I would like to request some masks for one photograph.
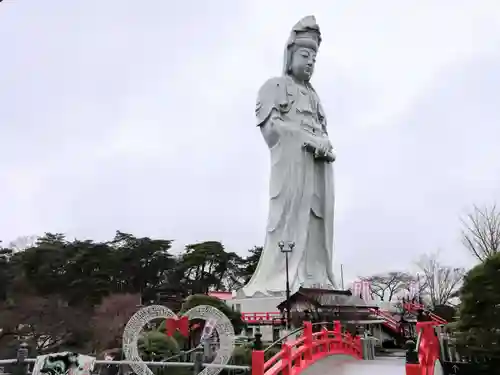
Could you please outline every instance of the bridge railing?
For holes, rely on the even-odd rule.
[[[412,303],[410,302],[404,304],[404,308],[409,311],[414,312],[421,310],[426,311],[426,312],[432,320],[434,322],[437,324],[443,325],[448,323],[446,320],[428,310],[424,305],[416,303]]]
[[[254,350],[252,354],[252,375],[294,375],[318,360],[329,355],[340,354],[349,355],[357,359],[362,359],[363,357],[361,340],[359,336],[353,336],[348,333],[342,332],[342,328],[339,321],[335,321],[333,330],[329,331],[326,327],[319,332],[313,333],[312,324],[309,322],[304,322],[303,336],[295,340],[283,343],[281,351],[265,362],[265,352],[262,350]]]
[[[249,373],[251,369],[249,365],[243,365],[233,364],[231,360],[226,364],[218,364],[210,363],[208,359],[199,350],[192,353],[195,355],[188,359],[184,362],[180,357],[178,361],[170,360],[175,357],[171,357],[161,361],[143,361],[142,363],[149,367],[154,375],[162,375],[172,373],[172,368],[183,368],[186,370],[192,370],[193,375],[197,375],[204,368],[225,370],[224,374],[235,375],[244,375]],[[90,375],[113,375],[134,374],[130,370],[130,365],[137,364],[137,361],[123,360],[95,360],[94,367]],[[8,368],[7,371],[0,371],[0,375],[30,375],[38,358],[27,358],[19,357],[12,359],[0,359],[0,369]],[[184,374],[190,372],[180,371]]]
[[[226,364],[227,365],[207,363],[201,361],[189,362],[171,362],[143,361],[147,366],[152,368],[153,374],[165,374],[172,373],[171,368],[180,368],[191,369],[194,375],[196,375],[204,368],[210,368],[226,370],[226,373],[243,375],[250,372],[250,366]],[[101,360],[96,360],[93,370],[90,375],[123,374],[131,374],[128,366],[137,362],[122,360],[123,361]],[[29,358],[25,360],[21,371],[17,370],[10,372],[2,372],[0,374],[5,375],[21,374],[30,375],[36,360],[35,358]],[[14,365],[18,364],[16,359],[9,359],[7,360],[0,360],[0,367],[10,364]]]
[[[369,309],[369,311],[373,314],[378,316],[384,320],[384,324],[389,328],[395,332],[399,332],[400,330],[400,323],[394,319],[394,317],[390,314],[386,312],[382,311],[378,309]]]

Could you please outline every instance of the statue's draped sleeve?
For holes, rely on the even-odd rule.
[[[319,122],[321,125],[322,129],[325,134],[328,134],[327,126],[327,122],[325,113],[321,104],[318,99],[318,118]]]
[[[256,111],[257,126],[263,126],[272,114],[274,109],[277,115],[289,111],[290,103],[288,98],[286,80],[282,77],[275,77],[277,78],[272,78],[265,82],[263,86],[259,89],[258,95],[255,113]]]

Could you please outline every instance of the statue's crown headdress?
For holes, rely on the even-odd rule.
[[[293,45],[298,45],[310,48],[317,50],[321,43],[321,34],[320,29],[318,25],[314,16],[310,15],[303,18],[293,27],[289,38],[287,43],[287,47]]]

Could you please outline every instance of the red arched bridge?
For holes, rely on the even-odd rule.
[[[363,354],[361,340],[358,336],[352,336],[347,333],[343,333],[341,327],[340,322],[336,321],[332,332],[324,328],[319,332],[313,333],[313,328],[311,322],[304,322],[303,334],[300,338],[283,344],[281,351],[266,361],[265,358],[265,351],[261,350],[254,350],[252,354],[252,375],[275,375],[279,374],[288,375],[292,375],[297,374],[310,366],[316,362],[332,355],[340,355],[359,360],[363,358]]]

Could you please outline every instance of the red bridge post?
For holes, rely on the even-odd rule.
[[[313,336],[312,323],[305,320],[304,325],[304,344],[305,348],[304,357],[305,361],[312,360],[313,354]]]
[[[433,321],[427,321],[425,322],[417,322],[417,331],[419,335],[419,347],[417,348],[418,354],[418,363],[411,363],[406,363],[406,375],[433,375],[435,370],[435,363],[439,356],[440,352],[438,339],[433,328],[438,324]],[[416,357],[414,362],[417,362]],[[407,362],[408,362],[408,355],[407,357]]]
[[[323,327],[322,331],[324,343],[324,345],[322,345],[324,353],[325,352],[330,352],[332,349],[332,344],[329,339],[329,332],[327,328],[325,327]]]
[[[421,369],[419,364],[408,364],[408,362],[405,366],[405,371],[406,375],[422,375],[421,373]],[[424,373],[423,375],[425,375]]]
[[[293,363],[292,354],[292,348],[290,344],[285,342],[282,346],[282,362],[283,364],[282,375],[292,375],[292,361]]]
[[[263,350],[253,350],[252,353],[252,375],[264,375],[265,354]]]

